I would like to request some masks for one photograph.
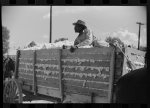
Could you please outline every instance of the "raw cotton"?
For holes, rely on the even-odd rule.
[[[27,47],[21,50],[34,50],[47,49],[51,49],[60,48],[61,49],[63,45],[68,46],[73,46],[74,44],[74,42],[66,40],[62,41],[61,41],[54,43],[50,43],[36,44],[35,46],[31,47]],[[94,46],[90,45],[85,45],[87,46],[81,46],[78,48],[91,48]],[[106,41],[105,44],[102,40],[102,42],[99,42],[101,46],[105,46],[109,47],[108,46],[107,44],[109,43],[106,44]]]

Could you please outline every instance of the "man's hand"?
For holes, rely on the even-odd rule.
[[[79,40],[75,40],[74,45],[78,45],[80,43]]]
[[[71,52],[73,53],[78,47],[76,46],[71,46],[70,51]]]
[[[64,45],[63,44],[62,49],[67,49],[67,47],[68,46]]]

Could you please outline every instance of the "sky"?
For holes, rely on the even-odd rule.
[[[105,38],[109,36],[114,37],[119,37],[124,43],[128,44],[132,44],[137,47],[138,43],[138,37],[139,25],[135,23],[137,22],[141,22],[145,24],[141,26],[141,38],[140,43],[142,46],[146,46],[147,38],[147,25],[146,27],[147,21],[147,14],[146,7],[142,6],[53,6],[52,9],[52,42],[53,42],[57,39],[62,37],[67,38],[71,41],[74,41],[78,34],[74,32],[74,26],[71,24],[73,23],[80,19],[81,20],[85,21],[87,25],[93,32],[96,37],[101,40],[105,40]],[[9,41],[10,43],[10,47],[9,54],[15,54],[16,52],[15,48],[21,47],[21,48],[25,46],[31,42],[31,41],[35,41],[37,43],[48,43],[49,41],[50,27],[50,6],[3,6],[2,9],[2,26],[3,26],[7,27],[10,32],[10,37]]]

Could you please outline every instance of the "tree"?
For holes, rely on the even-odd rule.
[[[7,27],[3,27],[2,25],[2,33],[3,47],[3,54],[6,54],[8,52],[9,48],[9,37],[10,39],[9,33],[9,29],[8,31]]]
[[[108,36],[110,37],[106,37],[105,41],[109,43],[114,44],[115,41],[117,40],[120,46],[121,45],[123,48],[124,46],[124,44],[119,37],[112,37]]]
[[[61,41],[68,40],[68,38],[60,38],[58,39],[57,39],[53,42],[55,43]]]

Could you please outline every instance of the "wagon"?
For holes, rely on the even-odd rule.
[[[52,49],[30,50],[18,50],[16,56],[16,62],[15,73],[14,78],[11,79],[5,84],[3,100],[5,102],[17,102],[22,103],[23,99],[22,93],[26,92],[31,94],[35,96],[44,96],[48,99],[52,98],[60,100],[58,102],[67,103],[110,103],[115,102],[115,86],[118,79],[125,74],[128,73],[128,67],[126,59],[122,53],[117,48],[113,47],[104,47],[100,48],[81,48],[77,49],[73,54],[67,49]],[[135,62],[136,68],[140,68],[144,66],[144,60],[145,52],[130,48],[126,47],[124,50],[126,56],[128,56],[131,60]]]

